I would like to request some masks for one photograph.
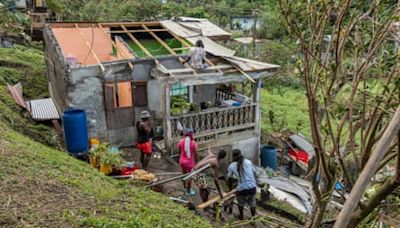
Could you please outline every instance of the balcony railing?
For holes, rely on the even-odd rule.
[[[256,103],[252,103],[250,104],[243,104],[237,107],[213,108],[202,111],[198,113],[181,115],[182,116],[174,116],[170,118],[171,122],[171,134],[173,138],[180,137],[181,133],[177,127],[180,123],[184,129],[187,128],[192,128],[194,131],[196,137],[211,135],[218,133],[231,132],[245,129],[254,128],[255,124]]]

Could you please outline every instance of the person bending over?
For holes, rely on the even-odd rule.
[[[252,218],[256,213],[256,187],[257,187],[255,167],[250,160],[244,158],[240,150],[234,149],[232,152],[233,162],[229,165],[227,177],[228,177],[228,184],[230,189],[233,189],[233,182],[235,178],[237,181],[237,185],[236,189],[237,191],[236,195],[238,203],[239,215],[239,219],[243,220],[243,209],[246,204],[250,207]]]
[[[210,164],[210,168],[213,170],[214,182],[221,198],[223,198],[222,191],[220,183],[218,179],[219,175],[219,171],[218,170],[220,166],[220,161],[226,157],[226,151],[222,150],[219,151],[217,155],[213,154],[209,148],[207,156],[197,163],[194,168],[199,169],[204,166],[208,164]],[[199,188],[200,195],[202,199],[203,202],[207,202],[208,198],[210,192],[205,176],[204,172],[201,173],[195,177],[195,181]]]

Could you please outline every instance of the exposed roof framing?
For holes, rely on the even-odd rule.
[[[116,51],[118,52],[118,48],[116,44],[107,33],[100,23],[99,22],[98,26],[109,39],[109,40],[112,44]],[[121,54],[124,58],[128,59],[131,57],[126,56],[122,51]],[[131,70],[133,69],[133,64],[130,62],[128,62],[128,64]]]
[[[126,33],[135,44],[144,52],[147,56],[152,57],[152,54],[141,44],[139,40],[135,38],[132,34],[128,32],[127,27],[126,29],[125,25],[122,24],[120,25]]]
[[[90,64],[98,64],[104,74],[105,69],[102,63],[117,60],[128,60],[127,63],[131,69],[133,69],[136,56],[131,50],[141,57],[149,57],[154,60],[160,73],[160,78],[157,74],[155,77],[164,80],[183,80],[188,79],[192,76],[198,79],[196,83],[202,83],[202,79],[206,79],[210,75],[217,77],[223,76],[229,78],[221,78],[218,80],[231,80],[231,73],[242,76],[240,80],[248,80],[254,83],[256,81],[251,72],[259,72],[278,68],[279,66],[259,62],[234,56],[234,54],[222,49],[224,47],[201,35],[193,37],[178,35],[180,30],[172,28],[162,22],[112,22],[110,23],[51,23],[52,29],[58,29],[58,37],[68,37],[68,32],[72,32],[76,29],[75,42],[79,42],[83,48],[77,49],[75,43],[69,46],[64,39],[63,47],[79,60],[78,63],[85,65],[87,56],[89,56]],[[206,50],[209,56],[204,61],[210,66],[203,70],[198,70],[194,69],[187,63],[175,69],[168,68],[164,66],[158,56],[161,55],[171,55],[183,62],[184,60],[180,55],[182,50],[189,50],[199,38],[208,44]],[[94,35],[93,28],[96,28],[96,37],[91,40],[99,45],[93,47],[89,42],[90,32]],[[79,52],[86,46],[90,50],[88,54]],[[214,49],[220,50],[213,53]],[[156,45],[156,51],[152,47]],[[102,48],[102,44],[107,48]]]

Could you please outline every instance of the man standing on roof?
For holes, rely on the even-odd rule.
[[[195,47],[193,47],[190,49],[188,59],[187,59],[182,63],[184,64],[190,61],[190,66],[195,69],[197,70],[201,70],[206,68],[209,66],[205,63],[206,53],[202,40],[197,40],[195,44]]]
[[[233,189],[233,182],[235,178],[238,183],[237,188],[237,194],[236,192],[237,197],[239,212],[239,219],[243,220],[243,209],[246,204],[250,207],[252,216],[255,216],[256,210],[256,187],[257,187],[255,167],[250,160],[244,158],[240,150],[234,149],[232,152],[233,162],[229,165],[227,177],[228,177],[228,184],[230,189]]]
[[[214,182],[221,198],[223,198],[221,187],[218,178],[219,178],[219,174],[218,170],[220,166],[220,161],[226,157],[226,151],[222,150],[218,151],[218,155],[213,154],[209,148],[207,156],[197,163],[194,168],[195,170],[200,168],[208,164],[210,164],[213,171],[214,178]],[[203,202],[206,202],[208,200],[209,192],[209,188],[207,183],[205,177],[204,173],[200,173],[199,175],[195,177],[195,181],[199,188],[200,195],[202,199]]]
[[[141,113],[140,120],[136,123],[137,133],[138,131],[137,142],[137,147],[140,151],[140,159],[142,166],[143,169],[146,170],[151,157],[152,149],[151,141],[153,136],[153,132],[149,119],[151,116],[149,112],[147,111],[142,111]]]
[[[192,172],[195,165],[195,159],[197,162],[197,144],[194,139],[193,136],[193,129],[189,128],[185,130],[184,137],[179,141],[178,146],[180,153],[179,165],[181,166],[182,172],[184,174]],[[185,187],[187,191],[186,195],[191,196],[195,195],[194,189],[191,189],[191,179],[190,179],[186,181],[184,181],[184,187]]]

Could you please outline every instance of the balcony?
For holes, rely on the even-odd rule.
[[[171,135],[174,140],[181,138],[181,131],[179,131],[177,127],[179,122],[184,128],[192,128],[194,131],[196,140],[202,142],[200,141],[218,140],[218,135],[226,133],[232,133],[245,130],[254,130],[256,125],[256,103],[250,103],[248,104],[243,104],[240,106],[226,107],[220,108],[218,107],[204,110],[196,113],[170,117],[171,125]]]

